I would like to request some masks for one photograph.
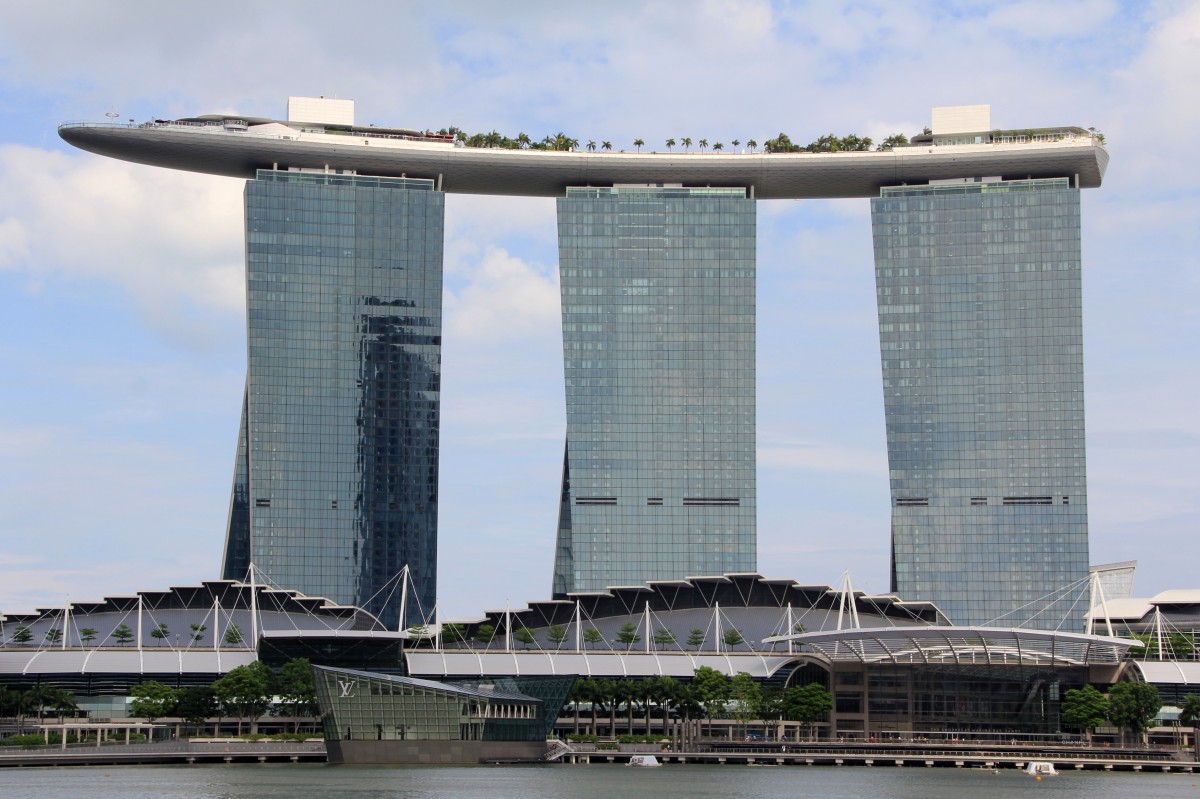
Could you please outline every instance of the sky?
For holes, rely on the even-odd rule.
[[[789,2],[427,3],[212,2],[201,4],[67,0],[50,4],[0,0],[0,612],[16,612],[218,578],[245,374],[245,291],[241,181],[128,164],[71,149],[55,128],[65,121],[148,120],[221,112],[284,118],[288,95],[352,98],[360,124],[572,137],[665,151],[665,139],[764,140],[783,132],[802,144],[829,132],[873,137],[921,132],[936,105],[990,103],[995,128],[1079,125],[1103,131],[1112,159],[1102,188],[1083,192],[1084,316],[1091,562],[1139,561],[1135,595],[1195,586],[1200,515],[1200,148],[1189,138],[1200,130],[1200,3],[1087,0],[1003,3]],[[444,619],[549,598],[565,422],[554,200],[450,195],[447,199],[438,591]],[[847,569],[858,590],[888,591],[889,493],[868,200],[761,201],[758,205],[758,571],[772,577],[838,585]]]

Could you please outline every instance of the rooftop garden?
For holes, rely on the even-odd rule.
[[[496,132],[469,134],[458,127],[448,127],[436,132],[442,136],[453,136],[455,141],[467,147],[519,150],[570,151],[580,150],[609,152],[613,150],[613,142],[590,140],[583,142],[562,132],[536,139],[523,132],[513,137]],[[877,145],[871,138],[852,134],[840,137],[834,134],[825,135],[806,145],[795,144],[785,132],[762,142],[762,151],[766,153],[835,152],[886,150],[909,144],[909,138],[902,133],[893,134]],[[667,138],[664,143],[667,152],[673,152],[678,147],[685,153],[691,153],[694,144],[698,153],[720,153],[726,149],[726,143],[702,138],[694,141],[691,137]],[[759,150],[759,142],[752,138],[746,140],[732,139],[728,145],[735,151],[744,145],[751,154]],[[646,143],[641,137],[631,141],[637,152],[641,152]]]

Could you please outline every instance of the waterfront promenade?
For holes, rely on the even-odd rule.
[[[232,739],[193,740],[156,743],[138,743],[97,746],[93,744],[20,748],[0,748],[0,767],[66,766],[211,763],[326,762],[325,742],[318,740],[297,742],[247,741]]]
[[[1200,763],[1193,760],[1191,751],[1149,748],[1113,748],[1077,746],[1047,746],[946,744],[848,743],[813,744],[723,743],[698,746],[695,751],[672,751],[649,745],[621,745],[618,750],[604,749],[595,744],[576,744],[560,747],[549,756],[553,759],[569,763],[624,763],[637,754],[653,754],[664,764],[695,763],[765,766],[837,766],[1008,769],[1023,769],[1029,761],[1053,762],[1058,770],[1140,771],[1200,773]]]
[[[1075,746],[1031,746],[864,743],[799,744],[743,743],[703,744],[690,751],[666,751],[655,745],[626,744],[610,750],[595,744],[558,744],[551,748],[547,761],[578,765],[628,762],[636,754],[654,754],[663,765],[694,764],[771,767],[794,766],[839,766],[929,768],[1022,769],[1031,760],[1052,762],[1060,772],[1073,770],[1176,773],[1200,773],[1200,763],[1193,761],[1191,752],[1149,748],[1110,748]],[[282,742],[227,739],[200,739],[157,743],[55,746],[0,750],[0,767],[44,767],[114,765],[248,763],[325,763],[326,751],[323,741]]]

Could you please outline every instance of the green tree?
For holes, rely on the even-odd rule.
[[[238,719],[238,734],[241,735],[243,720],[258,719],[269,708],[274,676],[270,669],[259,660],[247,666],[238,666],[213,683],[213,689],[225,713]]]
[[[816,682],[801,686],[794,686],[785,692],[783,698],[783,708],[786,718],[808,725],[809,738],[812,737],[813,725],[827,716],[833,705],[833,695],[823,686]]]
[[[698,145],[701,150],[707,149],[708,143],[707,139],[703,138],[699,140]]]
[[[671,676],[661,676],[655,678],[655,699],[662,711],[663,720],[662,733],[665,738],[669,733],[669,723],[673,710],[679,710],[686,695],[683,684]]]
[[[712,149],[716,152],[722,150],[724,147],[723,143],[717,142],[712,145]]]
[[[75,713],[79,708],[75,696],[71,691],[64,689],[55,689],[54,693],[49,704],[57,713],[61,723],[66,713]]]
[[[491,624],[485,623],[477,626],[474,637],[477,642],[487,645],[494,639],[496,632],[495,626]]]
[[[637,632],[637,626],[631,622],[626,622],[619,630],[617,636],[617,642],[627,646],[631,646],[642,641],[641,637]]]
[[[730,697],[730,681],[727,676],[716,670],[706,666],[702,666],[696,670],[691,684],[696,700],[702,704],[705,718],[709,721],[709,733],[711,737],[711,723],[713,718],[720,714],[724,713],[725,707]]]
[[[15,643],[22,645],[29,643],[33,637],[32,631],[27,626],[20,626],[14,633],[11,640]]]
[[[1191,659],[1196,651],[1196,643],[1194,635],[1180,632],[1171,634],[1168,641],[1172,656],[1177,659],[1184,660]]]
[[[879,146],[878,150],[891,150],[896,147],[906,146],[910,143],[908,137],[903,134],[894,134],[887,137]]]
[[[178,692],[174,689],[157,681],[150,680],[135,685],[130,690],[130,698],[134,701],[130,703],[129,711],[132,716],[144,718],[151,723],[156,719],[166,716],[174,711],[179,698]]]
[[[596,704],[593,698],[596,692],[596,681],[590,678],[579,678],[574,681],[567,700],[573,704],[574,718],[573,732],[578,735],[580,728],[581,703],[589,703],[592,714],[592,727],[593,733],[595,728],[595,716]]]
[[[691,137],[685,137],[681,140],[684,147],[686,152],[693,143]]]
[[[187,723],[192,725],[194,730],[198,731],[200,725],[204,723],[208,718],[216,716],[219,711],[219,707],[214,690],[211,686],[194,686],[181,690],[175,709],[176,714]]]
[[[190,639],[192,643],[197,643],[201,641],[205,632],[208,630],[207,626],[201,623],[193,623],[189,625],[191,630]]]
[[[565,626],[558,624],[553,624],[547,630],[547,640],[558,648],[565,642],[568,636],[568,630]]]
[[[535,642],[535,635],[530,629],[525,626],[520,626],[513,633],[513,638],[523,645],[524,648],[529,648],[527,647]]]
[[[793,144],[786,133],[780,132],[775,138],[764,141],[764,150],[769,153],[788,153],[800,149],[798,146]],[[753,140],[750,143],[753,148]]]
[[[747,144],[748,148],[753,152],[758,145],[757,141],[753,139],[748,139]]]
[[[1128,730],[1139,736],[1145,731],[1149,723],[1158,713],[1162,706],[1161,698],[1157,689],[1148,683],[1131,683],[1123,682],[1111,687],[1109,694],[1109,718],[1113,724],[1122,729],[1122,745],[1124,741],[1124,731]]]
[[[706,639],[706,631],[696,628],[689,631],[689,635],[686,641],[687,645],[696,649],[703,645]]]
[[[126,645],[130,643],[135,636],[133,631],[125,624],[121,624],[112,631],[111,636],[119,645]]]
[[[586,146],[590,152],[594,152],[597,146],[594,140],[589,140]]]
[[[25,692],[11,689],[6,686],[0,686],[0,717],[16,719],[18,724],[17,728],[19,733],[23,728],[22,723],[24,714],[31,708],[30,700]]]
[[[224,642],[230,646],[237,646],[243,644],[244,640],[244,634],[237,625],[230,625],[226,630],[223,637]]]
[[[747,672],[739,672],[730,680],[730,692],[731,708],[734,718],[741,724],[743,735],[748,722],[759,718],[761,714],[763,696],[761,686]]]
[[[633,721],[634,703],[639,697],[637,685],[634,681],[627,679],[613,681],[613,695],[614,705],[618,703],[625,705],[627,717],[627,732],[633,733]]]
[[[452,643],[463,644],[467,641],[467,629],[466,625],[458,623],[444,623],[441,627],[443,639]]]
[[[657,647],[662,647],[677,646],[677,641],[675,634],[668,629],[660,628],[654,633],[653,642]]]
[[[673,147],[674,147],[677,141],[673,138],[668,138],[665,143],[669,151],[673,151]]]
[[[762,697],[759,710],[761,719],[765,722],[770,721],[777,721],[783,717],[783,691],[780,687],[762,686]]]
[[[601,148],[606,151],[612,151],[612,143],[609,141],[602,141]]]
[[[164,623],[159,623],[155,629],[151,630],[150,634],[153,639],[164,640],[169,639],[170,634],[168,625]]]
[[[59,628],[53,627],[48,629],[45,636],[45,643],[50,644],[57,644],[62,641],[63,633]]]
[[[592,648],[596,644],[603,642],[604,640],[602,633],[594,627],[591,627],[583,631],[583,639],[588,648]]]
[[[736,628],[732,628],[726,631],[725,631],[722,637],[725,644],[730,647],[735,647],[745,643],[745,640],[741,633]]]
[[[1105,722],[1108,716],[1109,705],[1108,700],[1103,694],[1091,685],[1086,685],[1082,688],[1069,690],[1064,693],[1061,709],[1062,718],[1065,724],[1083,731],[1086,737],[1090,741],[1093,730]]]
[[[732,146],[736,149],[741,143],[739,139],[733,139],[731,142]]]
[[[1193,736],[1192,740],[1193,750],[1196,760],[1200,761],[1200,696],[1189,693],[1183,697],[1180,718],[1181,723],[1191,725],[1193,729]]]
[[[275,691],[283,708],[294,720],[294,732],[298,732],[300,717],[317,715],[318,709],[311,662],[305,658],[293,658],[284,663],[275,681]]]
[[[523,132],[518,134],[517,139],[518,146],[522,149],[528,149],[531,143],[531,138],[527,133]]]
[[[640,138],[636,138],[633,143],[640,154],[641,148],[644,144],[644,140]]]
[[[86,645],[97,639],[98,635],[98,630],[88,627],[78,629],[81,643]]]

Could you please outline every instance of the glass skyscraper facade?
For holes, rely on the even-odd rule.
[[[743,188],[617,187],[613,188],[570,188],[557,200],[567,412],[567,437],[553,585],[554,595],[684,577],[756,569],[755,376],[755,205]]]
[[[407,564],[415,587],[406,624],[433,610],[436,579],[441,327],[444,196],[430,180],[262,170],[246,186],[248,373],[224,560],[226,579],[244,579],[251,560],[264,582],[368,609],[393,629],[400,623],[398,575]]]
[[[886,188],[871,202],[892,505],[892,589],[905,598],[932,599],[957,624],[1019,625],[1077,631],[1086,610],[1088,555],[1085,464],[1079,191],[1066,178]]]

